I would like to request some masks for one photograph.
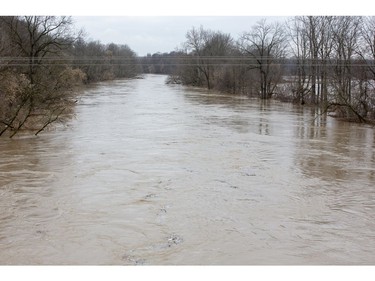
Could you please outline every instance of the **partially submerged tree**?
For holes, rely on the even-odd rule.
[[[289,38],[290,49],[297,66],[295,84],[293,90],[296,96],[297,100],[303,104],[307,102],[318,104],[326,104],[328,92],[328,77],[330,70],[330,59],[332,55],[333,47],[333,27],[334,17],[330,16],[321,16],[317,17],[307,16],[297,16],[290,20],[288,24]]]
[[[358,73],[354,72],[355,63],[358,58],[357,52],[359,49],[360,32],[362,23],[362,17],[357,17],[346,16],[344,17],[337,17],[334,25],[333,37],[334,35],[334,57],[332,61],[333,67],[331,82],[332,94],[328,106],[334,105],[344,117],[355,117],[362,121],[366,120],[361,112],[361,103],[359,100],[360,93],[358,92],[359,88]]]
[[[239,46],[241,50],[248,59],[248,71],[256,70],[257,72],[255,83],[258,85],[259,97],[263,99],[269,99],[274,93],[275,88],[281,80],[281,71],[280,67],[281,61],[285,54],[286,42],[286,38],[283,26],[277,23],[272,24],[268,24],[265,19],[258,22],[252,29],[252,30],[243,34],[239,41]]]
[[[217,78],[215,75],[218,68],[217,66],[225,63],[233,48],[231,35],[222,33],[218,31],[215,32],[210,30],[205,30],[202,26],[198,29],[194,28],[187,32],[186,36],[187,40],[185,43],[186,50],[193,58],[195,62],[192,75],[193,74],[198,85],[205,83],[207,88],[209,89],[213,88],[214,82],[212,81]]]
[[[296,101],[301,104],[305,104],[305,100],[310,91],[311,76],[308,73],[309,50],[308,45],[309,43],[307,33],[304,25],[300,17],[293,17],[287,24],[289,48],[290,53],[292,57],[291,57],[290,61],[293,67],[291,74],[290,85],[290,91],[292,92],[294,101]]]

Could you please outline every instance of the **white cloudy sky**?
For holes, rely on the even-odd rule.
[[[263,17],[257,16],[251,16],[247,17],[237,16],[216,17],[212,16],[199,17],[193,16],[167,16],[149,17],[140,16],[136,17],[132,16],[111,16],[113,17],[103,16],[100,17],[94,16],[84,17],[74,17],[76,27],[83,28],[92,40],[99,40],[103,43],[108,43],[112,42],[120,44],[126,44],[131,48],[139,55],[146,55],[147,53],[168,52],[175,50],[176,47],[180,47],[181,43],[185,41],[185,33],[193,27],[199,27],[201,24],[205,29],[219,30],[226,33],[230,33],[235,39],[243,32],[250,29],[253,25]],[[285,20],[281,16],[276,19]],[[268,19],[275,20],[276,16]]]
[[[197,27],[201,25],[205,28],[230,33],[235,39],[243,32],[249,30],[260,18],[272,16],[269,20],[276,20],[283,21],[287,16],[302,15],[322,15],[326,14],[343,15],[374,15],[375,11],[373,1],[363,0],[356,0],[354,5],[348,5],[346,1],[314,0],[314,6],[305,1],[291,0],[269,0],[261,1],[239,0],[228,0],[224,1],[214,0],[186,0],[182,1],[174,0],[100,0],[83,1],[75,0],[66,0],[55,2],[51,5],[51,1],[45,0],[17,0],[6,4],[0,12],[4,15],[72,15],[75,20],[75,26],[85,30],[89,38],[106,43],[126,44],[139,55],[145,55],[149,53],[174,51],[184,41],[186,32],[193,27]]]

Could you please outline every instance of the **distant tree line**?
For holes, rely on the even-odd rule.
[[[111,80],[119,78],[132,78],[139,74],[141,71],[138,64],[138,60],[135,52],[126,45],[120,45],[112,43],[104,45],[98,41],[86,41],[82,38],[78,38],[72,46],[71,45],[70,53],[72,57],[72,67],[81,70],[85,75],[85,82],[89,83],[98,81]]]
[[[177,72],[180,66],[179,61],[181,57],[186,54],[182,51],[173,51],[169,53],[160,53],[160,52],[152,54],[148,54],[144,57],[139,57],[138,62],[140,66],[143,73],[164,74],[171,75]]]
[[[86,83],[118,78],[128,78],[136,76],[139,72],[136,55],[127,45],[120,45],[112,44],[104,45],[97,41],[90,42],[83,39],[82,34],[74,30],[73,22],[71,17],[39,16],[9,16],[0,18],[0,136],[6,134],[12,137],[22,129],[32,130],[37,134],[42,131],[52,122],[61,121],[67,112],[71,109],[75,99],[76,86]]]
[[[150,55],[143,60],[143,71],[170,74],[169,82],[195,86],[236,94],[244,94],[258,97],[262,99],[277,98],[303,104],[312,104],[322,106],[326,111],[330,111],[338,116],[359,121],[375,120],[375,17],[343,16],[298,16],[289,19],[284,23],[268,23],[265,18],[235,40],[228,34],[202,28],[193,28],[186,33],[186,40],[183,44],[184,48],[177,52]]]

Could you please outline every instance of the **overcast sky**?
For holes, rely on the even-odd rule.
[[[180,47],[185,40],[186,32],[192,28],[202,26],[207,29],[229,33],[236,39],[245,31],[249,31],[254,24],[262,18],[266,17],[271,21],[284,21],[288,16],[303,15],[375,15],[373,0],[339,1],[315,0],[312,6],[308,3],[294,0],[268,0],[264,1],[232,0],[221,1],[215,0],[189,0],[185,1],[173,0],[134,0],[130,1],[118,0],[94,0],[88,1],[66,0],[55,2],[48,0],[18,0],[4,2],[0,11],[3,15],[72,15],[75,21],[75,28],[83,28],[87,34],[87,39],[98,40],[104,43],[126,44],[140,56],[157,52],[170,52]]]
[[[264,17],[258,16],[225,16],[221,17],[213,16],[198,17],[194,16],[183,16],[179,17],[173,16],[158,16],[154,17],[134,16],[84,16],[74,16],[76,28],[83,28],[88,35],[86,39],[98,40],[104,43],[126,44],[140,56],[147,55],[147,53],[166,52],[173,51],[181,46],[185,39],[186,32],[193,27],[199,27],[201,24],[205,29],[218,30],[226,33],[230,33],[232,37],[236,38],[245,31],[250,30],[253,25]],[[271,17],[267,20],[272,21],[278,20],[284,21],[286,17]]]

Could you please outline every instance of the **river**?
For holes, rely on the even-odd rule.
[[[166,76],[145,75],[144,79],[120,80],[100,83],[84,90],[75,108],[75,117],[62,127],[42,133],[38,136],[22,136],[0,139],[0,264],[7,265],[259,265],[324,265],[328,264],[359,265],[375,265],[375,131],[371,126],[342,122],[330,117],[320,116],[314,109],[273,101],[262,102],[256,99],[226,95],[195,88],[164,84]]]

